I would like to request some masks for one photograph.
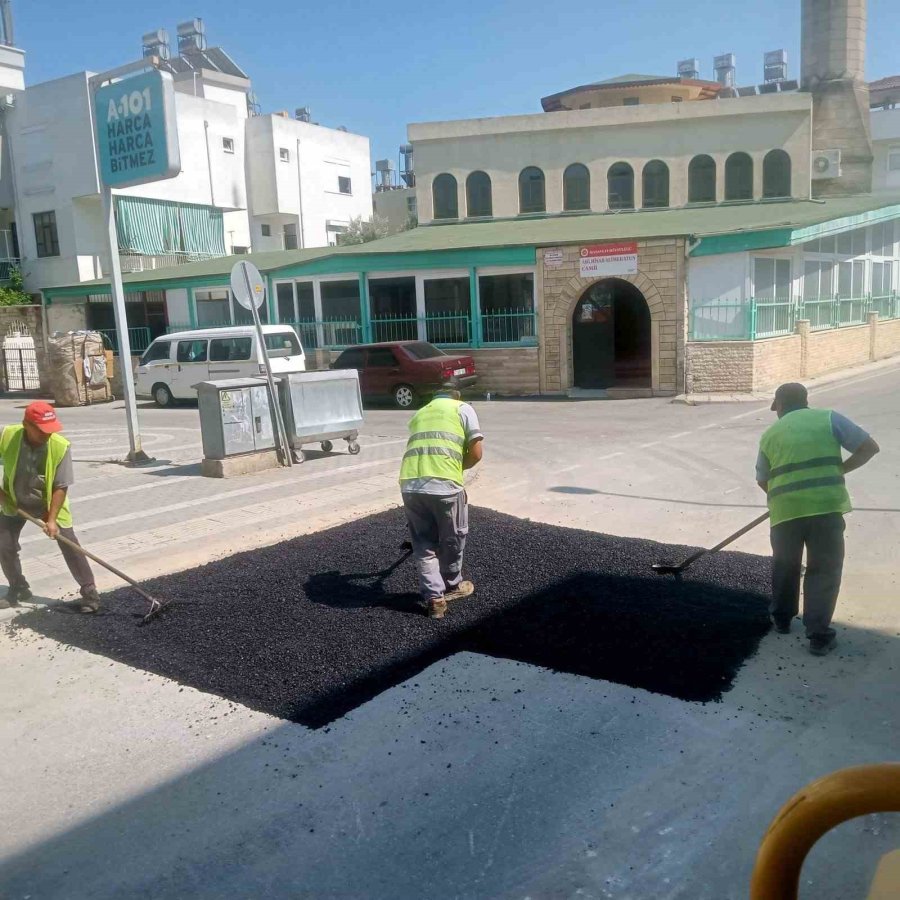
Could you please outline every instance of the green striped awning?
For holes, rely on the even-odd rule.
[[[118,239],[120,252],[147,255],[158,255],[180,252],[194,253],[209,256],[225,256],[223,212],[217,207],[172,202],[146,198],[118,196],[116,200],[116,216]]]

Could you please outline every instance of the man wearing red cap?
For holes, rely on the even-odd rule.
[[[67,498],[67,490],[74,480],[74,475],[69,442],[59,434],[62,428],[53,406],[37,400],[26,407],[22,425],[5,426],[0,434],[0,460],[3,466],[0,525],[0,565],[10,586],[6,598],[0,598],[0,608],[8,608],[31,598],[32,594],[22,571],[18,539],[26,521],[16,513],[18,508],[43,521],[46,534],[53,540],[60,534],[77,544]],[[82,613],[93,613],[99,610],[99,597],[92,572],[86,558],[65,544],[58,544],[71,573],[80,586],[82,599],[74,604]]]

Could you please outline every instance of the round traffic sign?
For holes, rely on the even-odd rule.
[[[265,283],[259,271],[255,265],[247,261],[241,261],[232,268],[230,279],[231,289],[237,302],[246,309],[259,308],[263,303],[265,296]]]

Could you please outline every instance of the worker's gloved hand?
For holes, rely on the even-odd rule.
[[[54,540],[57,538],[59,531],[59,527],[56,520],[49,520],[43,523],[43,528],[48,537]]]

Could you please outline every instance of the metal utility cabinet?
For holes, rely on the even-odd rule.
[[[288,439],[295,451],[295,459],[302,462],[302,445],[318,443],[326,453],[333,449],[332,441],[342,439],[347,441],[349,454],[359,453],[358,432],[364,421],[358,374],[355,370],[329,370],[295,373],[281,376],[279,387],[280,398]]]
[[[275,450],[275,441],[272,413],[266,381],[261,378],[236,378],[216,381],[206,381],[197,385],[204,457],[209,460],[222,460],[228,457],[257,452]]]

